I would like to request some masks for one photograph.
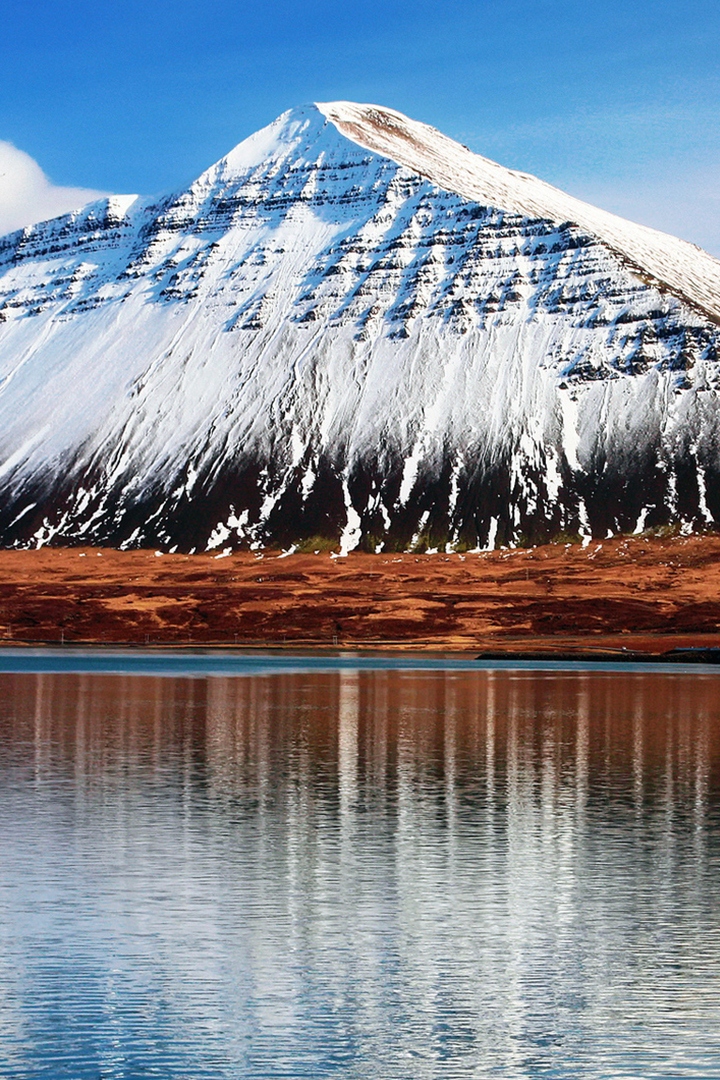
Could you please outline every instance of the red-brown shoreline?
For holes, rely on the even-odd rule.
[[[4,644],[55,644],[383,649],[413,649],[459,653],[496,652],[586,653],[627,649],[650,654],[686,647],[720,648],[720,536],[621,537],[588,545],[557,545],[476,554],[352,554],[343,559],[327,554],[238,553],[223,557],[85,548],[44,548],[38,551],[0,551],[0,641]]]

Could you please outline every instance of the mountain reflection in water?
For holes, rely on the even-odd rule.
[[[0,1074],[3,1078],[286,1077],[669,1077],[720,1076],[720,676],[660,673],[342,671],[199,679],[53,675],[0,675]]]

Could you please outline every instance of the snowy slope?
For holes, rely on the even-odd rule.
[[[586,206],[541,182],[479,158],[428,127],[376,106],[336,103],[291,111],[234,149],[186,190],[158,201],[115,197],[0,240],[0,536],[5,545],[87,541],[193,549],[332,538],[344,546],[480,545],[639,528],[676,520],[695,526],[720,520],[718,318],[720,311],[720,263],[691,245]]]
[[[632,223],[574,198],[530,175],[507,169],[470,151],[429,126],[412,120],[395,111],[376,106],[337,102],[318,106],[342,133],[372,151],[389,156],[440,186],[477,202],[486,203],[522,216],[573,222],[582,230],[596,237],[657,283],[696,305],[720,324],[720,262],[695,245],[652,229]]]

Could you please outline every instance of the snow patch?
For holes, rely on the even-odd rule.
[[[361,518],[353,506],[349,492],[347,478],[343,479],[343,493],[346,512],[346,524],[340,538],[340,555],[345,556],[357,547],[360,541],[362,533],[361,528]]]
[[[498,527],[498,517],[491,517],[487,540],[484,548],[478,550],[491,551],[495,549]]]

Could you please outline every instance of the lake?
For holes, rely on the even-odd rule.
[[[203,669],[202,657],[149,671],[107,662],[35,660],[25,652],[0,672],[0,1072],[1,1078],[359,1078],[719,1077],[720,1066],[720,672],[704,669],[482,667],[462,662],[247,660]]]

